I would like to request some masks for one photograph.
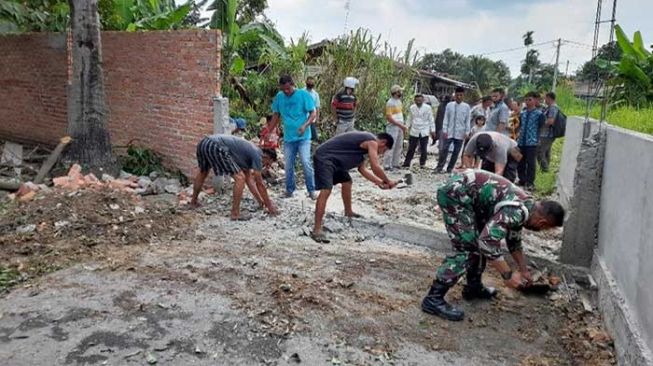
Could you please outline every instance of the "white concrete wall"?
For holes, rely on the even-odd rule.
[[[616,283],[619,290],[623,296],[625,305],[631,313],[644,343],[649,349],[653,347],[653,160],[653,137],[610,126],[607,130],[607,135],[602,185],[601,190],[601,198],[597,256]]]
[[[569,208],[569,203],[573,194],[574,186],[574,179],[577,162],[577,157],[579,152],[583,134],[583,130],[584,118],[576,116],[570,116],[568,119],[565,137],[557,181],[557,192],[560,202],[565,208]],[[598,123],[591,123],[592,129],[591,134],[595,133],[599,127]]]

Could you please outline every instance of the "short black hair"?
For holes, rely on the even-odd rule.
[[[499,93],[503,95],[505,95],[505,91],[504,88],[499,87],[492,89],[492,93]]]
[[[483,115],[478,115],[474,118],[474,122],[475,122],[481,119],[484,120],[486,120],[486,117]]]
[[[555,92],[548,92],[547,94],[546,92],[546,97],[547,97],[553,100],[556,100],[556,96]]]
[[[279,79],[279,85],[284,85],[290,83],[295,83],[290,75],[282,75]]]
[[[383,132],[377,134],[377,139],[386,141],[386,147],[391,150],[394,144],[394,139],[390,134]]]
[[[550,200],[540,201],[541,213],[546,217],[557,227],[563,226],[565,215],[565,210],[559,202]]]
[[[275,150],[274,149],[264,148],[262,151],[264,156],[268,156],[269,157],[275,162],[277,161],[277,154]]]
[[[466,90],[462,87],[460,86],[455,88],[455,93],[464,93],[465,91]]]
[[[526,93],[525,97],[528,98],[530,98],[528,97],[538,99],[540,98],[540,94],[536,91],[531,91],[527,93]]]
[[[490,101],[492,101],[492,97],[490,96],[484,96],[481,101],[482,101],[482,103]]]
[[[312,76],[308,76],[306,79],[306,81],[313,80],[311,81],[315,81],[315,78]]]
[[[414,98],[422,97],[423,99],[424,95],[420,93],[418,93],[414,95]]]
[[[493,141],[491,136],[487,133],[480,133],[478,137],[476,139],[476,150],[478,153],[478,155],[484,158],[486,154],[492,150],[493,150]]]

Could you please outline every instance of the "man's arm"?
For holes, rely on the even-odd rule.
[[[465,169],[471,169],[475,168],[475,156],[473,155],[471,155],[465,152],[463,155],[463,164],[462,168]]]
[[[304,124],[299,128],[299,135],[303,135],[306,129],[306,128],[312,124],[316,117],[316,111],[317,110],[313,109],[310,114],[308,118]]]
[[[264,182],[260,171],[255,170],[252,174],[256,184],[256,188],[264,205],[268,211],[272,215],[277,215],[278,211],[270,199]]]
[[[246,172],[245,170],[246,182],[248,188],[260,206],[263,207],[265,204],[260,195],[257,187],[255,183],[254,175],[250,173],[251,172],[247,170]]]
[[[279,124],[280,119],[280,115],[278,112],[274,112],[272,116],[271,124],[273,129],[277,127]]]
[[[395,187],[397,183],[390,180],[386,175],[378,161],[379,161],[378,152],[378,142],[371,140],[361,143],[360,147],[367,150],[371,168],[374,175],[380,179],[384,185],[388,185],[390,188]],[[359,166],[359,172],[364,173],[360,171],[362,165],[365,171],[364,163]],[[373,179],[372,181],[376,183]]]

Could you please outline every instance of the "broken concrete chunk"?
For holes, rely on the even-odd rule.
[[[102,173],[101,180],[104,182],[108,182],[116,179],[112,176],[108,174],[104,173],[103,175]]]
[[[155,356],[150,352],[149,351],[146,355],[146,360],[148,364],[156,364],[157,362],[157,360]]]
[[[127,172],[123,170],[121,170],[119,174],[119,178],[121,179],[125,179],[125,180],[129,179],[133,176],[132,174]]]
[[[54,226],[56,230],[59,230],[68,226],[71,224],[70,221],[64,220],[60,221],[58,221],[54,223]]]
[[[33,233],[36,229],[36,225],[34,224],[26,224],[28,225],[23,225],[19,226],[16,228],[16,232],[20,234],[26,234]]]

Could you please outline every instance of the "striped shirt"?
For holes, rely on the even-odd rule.
[[[354,120],[356,103],[356,97],[353,93],[348,95],[343,89],[335,95],[332,100],[332,107],[335,108],[336,112],[339,122],[350,122]]]

